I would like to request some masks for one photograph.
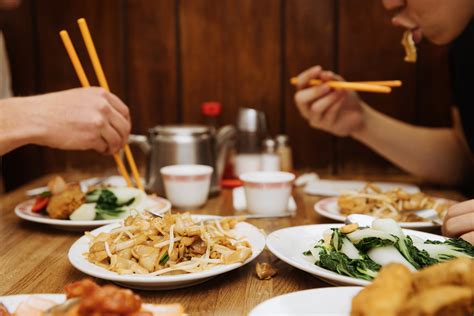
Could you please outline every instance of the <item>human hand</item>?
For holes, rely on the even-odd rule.
[[[468,241],[474,245],[474,199],[473,199],[453,205],[448,211],[443,224],[442,229],[443,235],[450,237],[459,237],[464,239]]]
[[[23,119],[24,123],[29,124],[35,131],[34,136],[31,142],[42,145],[67,150],[84,150],[93,149],[101,153],[114,154],[127,143],[131,127],[129,111],[128,107],[115,95],[97,87],[80,88],[24,98]]]
[[[323,81],[327,81],[334,80],[343,81],[343,78],[329,71],[323,70],[321,66],[315,66],[301,73],[298,77],[298,90],[295,94],[294,99],[300,113],[309,123],[312,127],[324,130],[339,136],[348,136],[362,127],[364,111],[363,103],[355,92],[342,89],[335,90],[324,84],[317,86],[309,86],[310,79],[319,79]]]

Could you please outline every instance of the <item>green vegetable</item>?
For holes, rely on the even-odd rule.
[[[333,231],[331,239],[331,245],[334,249],[338,251],[340,250],[342,246],[343,238],[341,233],[339,229],[335,228],[333,228],[332,231]]]
[[[459,238],[457,239],[449,239],[443,242],[437,241],[426,241],[423,243],[418,243],[413,246],[422,251],[425,251],[430,257],[435,258],[440,262],[452,259],[458,257],[468,257],[466,258],[474,257],[474,248],[471,244],[464,240]]]
[[[395,245],[393,244],[396,243],[391,240],[387,239],[383,239],[376,237],[369,237],[363,239],[357,243],[355,245],[357,249],[361,252],[365,253],[369,250],[373,248],[383,247],[391,245]]]
[[[437,259],[430,257],[429,253],[425,250],[421,250],[414,246],[412,240],[410,236],[406,236],[405,242],[412,258],[416,261],[421,268],[435,264],[439,262]]]
[[[159,264],[163,266],[168,262],[169,258],[169,256],[167,252],[166,253],[165,252],[159,262]]]
[[[341,252],[322,250],[319,255],[321,260],[315,262],[315,264],[323,268],[330,270],[339,274],[361,279],[368,280],[372,280],[377,274],[381,267],[366,256],[361,259],[351,259]]]
[[[52,192],[50,191],[45,191],[39,194],[39,196],[43,198],[50,197],[52,196]]]
[[[119,203],[117,198],[113,192],[107,189],[97,189],[93,191],[86,194],[86,203],[96,202],[96,219],[114,219],[119,217],[125,210],[122,209],[122,207],[130,205],[134,200],[136,198],[131,198],[131,199],[122,203]]]

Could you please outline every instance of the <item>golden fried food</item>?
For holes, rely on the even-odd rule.
[[[420,291],[442,285],[459,285],[469,287],[474,292],[474,260],[466,258],[458,258],[453,260],[431,266],[422,270],[413,276],[413,286],[416,291]]]
[[[80,206],[85,202],[85,195],[82,191],[80,185],[76,183],[77,184],[70,184],[60,193],[56,194],[52,196],[47,207],[47,212],[51,218],[60,219],[66,219]]]
[[[0,304],[0,316],[11,316],[11,315],[6,307],[1,303]]]
[[[438,218],[443,219],[446,212],[449,206],[447,203],[441,203],[436,199],[421,192],[411,194],[399,188],[384,192],[376,185],[368,183],[364,189],[360,191],[349,191],[345,192],[339,197],[337,202],[340,209],[341,214],[345,215],[356,214],[365,214],[380,218],[391,218],[400,222],[412,222],[427,221],[427,219],[420,217],[413,212],[418,210],[433,209],[438,213]]]
[[[404,47],[406,55],[404,59],[405,62],[415,63],[417,60],[417,51],[415,43],[413,39],[412,32],[408,30],[404,32],[401,43]]]
[[[264,262],[262,263],[258,262],[256,265],[256,271],[257,275],[260,280],[267,280],[271,279],[275,274],[276,276],[277,271],[276,269],[272,267],[269,263]]]
[[[417,272],[411,272],[404,266],[400,264],[391,264],[383,267],[374,282],[365,288],[353,298],[351,316],[379,315],[410,316],[420,315],[427,316],[445,316],[472,315],[474,303],[474,260],[466,258],[458,258],[426,268]]]
[[[416,316],[420,315],[429,316],[457,316],[472,315],[471,306],[473,293],[469,287],[449,286],[441,286],[433,288],[429,288],[412,296],[399,313],[400,316]]]
[[[89,279],[87,279],[70,284],[65,287],[66,294],[68,299],[73,298],[80,298],[78,310],[78,315],[136,315],[135,313],[140,312],[142,303],[140,298],[138,295],[127,289],[122,289],[112,285],[99,286]],[[142,314],[145,315],[152,315],[152,313]]]
[[[373,283],[369,285],[355,296],[352,301],[351,316],[376,316],[380,315],[389,316],[398,316],[398,312],[405,303],[412,291],[412,285],[411,272],[404,266],[400,264],[388,264],[390,265],[384,266]]]

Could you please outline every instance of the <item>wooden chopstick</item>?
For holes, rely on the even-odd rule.
[[[102,67],[97,53],[86,21],[84,18],[81,18],[77,21],[91,61],[100,85],[102,87],[108,91],[110,91],[104,72]],[[143,187],[139,173],[134,159],[128,143],[123,148],[134,178],[137,185],[139,189],[143,191]]]
[[[324,82],[321,80],[316,79],[312,79],[309,83],[314,86],[325,84],[332,88],[341,89],[345,89],[358,91],[380,93],[391,93],[391,87],[400,86],[402,81],[382,81],[360,82],[356,82],[334,81],[328,81]],[[292,85],[297,85],[298,78],[294,77],[290,81]],[[378,83],[380,84],[373,84]]]
[[[67,31],[63,30],[60,32],[60,36],[66,49],[66,50],[81,84],[84,87],[90,87],[90,84],[80,61],[77,55],[76,51],[68,34]],[[113,157],[118,167],[119,171],[124,178],[129,188],[133,186],[127,171],[119,155],[115,153]]]

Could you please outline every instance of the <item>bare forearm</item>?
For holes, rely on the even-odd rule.
[[[28,114],[28,111],[24,108],[28,106],[29,98],[10,98],[8,99],[0,100],[0,155],[2,155],[21,146],[34,141],[34,127],[30,126],[26,123]]]
[[[363,127],[352,135],[352,136],[373,149],[402,168],[411,173],[434,182],[446,184],[461,184],[472,174],[473,164],[461,141],[452,128],[429,128],[413,126],[391,118],[365,106],[365,123]]]

